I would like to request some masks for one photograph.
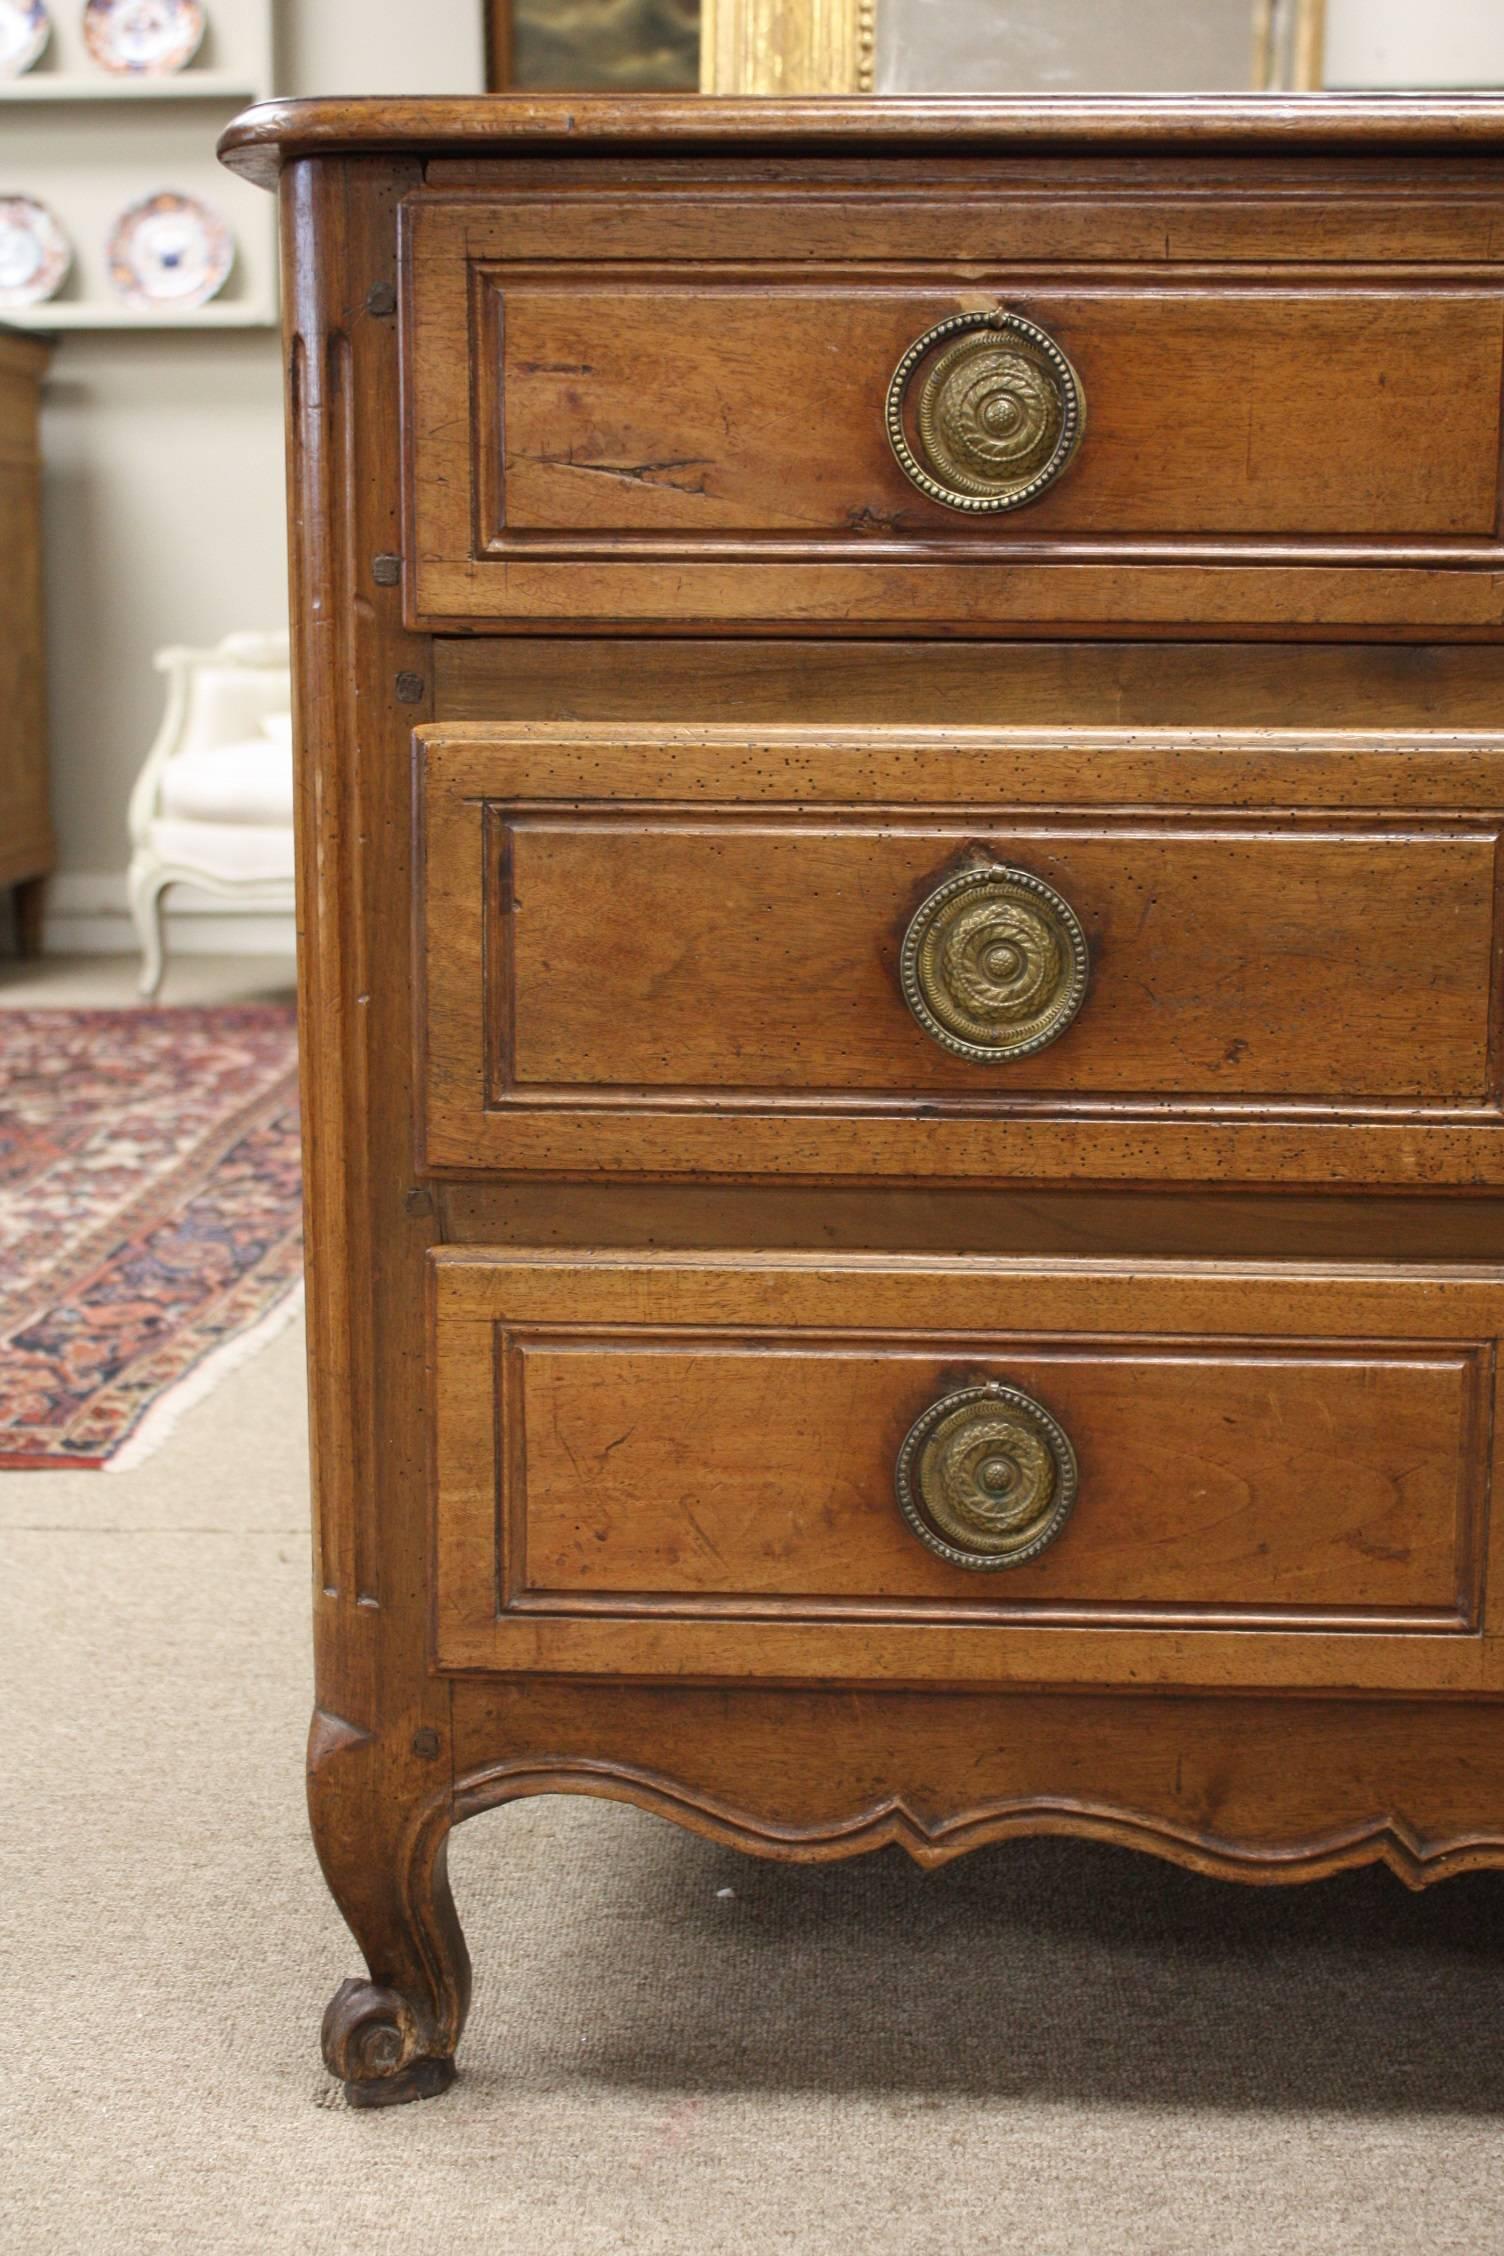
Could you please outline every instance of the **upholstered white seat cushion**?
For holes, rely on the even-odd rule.
[[[294,863],[292,827],[284,824],[231,823],[225,820],[196,821],[158,818],[149,824],[148,843],[155,855],[169,868],[195,870],[228,882],[266,882],[292,879]]]
[[[293,783],[290,747],[279,746],[268,734],[251,740],[198,746],[168,760],[160,773],[158,804],[161,817],[194,823],[291,827],[293,816]]]

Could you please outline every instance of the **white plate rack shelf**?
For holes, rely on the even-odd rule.
[[[29,72],[0,80],[0,195],[35,196],[52,210],[72,244],[73,266],[57,295],[36,305],[0,307],[0,323],[47,332],[252,328],[275,325],[279,317],[274,201],[226,175],[214,159],[217,136],[231,115],[274,91],[272,0],[205,0],[207,27],[198,55],[176,74],[123,76],[110,73],[91,59],[83,37],[84,0],[50,0],[52,31],[46,51]],[[201,307],[144,308],[126,303],[111,283],[107,245],[125,207],[164,188],[199,197],[222,213],[235,238],[235,265],[221,292]]]

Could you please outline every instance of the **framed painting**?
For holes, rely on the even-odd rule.
[[[647,92],[697,89],[700,83],[700,0],[486,0],[488,84],[491,90]]]

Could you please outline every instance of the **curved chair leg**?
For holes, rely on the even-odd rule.
[[[144,999],[154,999],[160,989],[164,970],[164,956],[161,911],[163,883],[156,869],[147,864],[132,867],[129,886],[131,911],[142,959],[139,992]]]
[[[364,2109],[438,2096],[455,2078],[454,2054],[469,2002],[470,1964],[447,1880],[447,1841],[452,1816],[447,1799],[403,1806],[372,1736],[325,1710],[316,1710],[309,1742],[309,1805],[316,1845],[327,1882],[367,1962],[370,1978],[345,1980],[336,1991],[323,2018],[322,2045],[327,2068],[344,2082],[347,2103]]]

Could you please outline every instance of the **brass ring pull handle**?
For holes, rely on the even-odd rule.
[[[1056,1420],[1034,1398],[1006,1384],[988,1382],[945,1394],[918,1418],[901,1446],[896,1469],[897,1499],[908,1526],[931,1551],[955,1566],[986,1572],[1023,1564],[1037,1557],[1060,1533],[1075,1503],[1078,1478],[1073,1446]]]
[[[886,429],[893,452],[910,481],[930,499],[966,513],[997,513],[1032,503],[1064,473],[1080,443],[1086,420],[1085,394],[1075,368],[1047,332],[1022,316],[999,309],[953,316],[929,329],[908,348],[896,367],[887,392]],[[904,408],[912,384],[912,441]],[[921,363],[934,353],[927,368],[914,382]]]
[[[978,864],[942,882],[922,902],[909,923],[900,952],[900,978],[905,1001],[926,1034],[953,1054],[981,1063],[1004,1063],[1032,1055],[1058,1038],[1071,1024],[1085,999],[1090,969],[1088,943],[1074,910],[1052,886],[1027,871],[999,864]]]

